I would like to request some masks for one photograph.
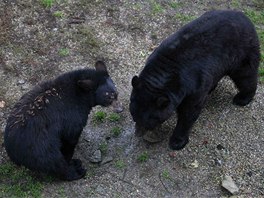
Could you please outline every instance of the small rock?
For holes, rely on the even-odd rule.
[[[29,85],[27,84],[23,84],[21,87],[22,90],[28,90],[29,89]]]
[[[101,161],[100,165],[103,165],[108,163],[112,161],[113,161],[113,157],[112,156],[108,156],[106,157]]]
[[[90,162],[94,163],[98,163],[102,161],[102,155],[100,150],[96,150],[93,154],[90,159]]]
[[[218,159],[216,159],[214,160],[216,165],[218,166],[222,166],[222,160]]]
[[[150,131],[150,130],[145,132],[144,136],[143,134],[143,139],[147,141],[147,142],[154,143],[160,142],[165,138],[162,132],[161,126],[156,128],[155,129]]]
[[[0,108],[4,108],[5,106],[5,101],[0,101]]]
[[[246,173],[250,178],[253,174],[253,173],[254,172],[250,171]]]
[[[220,144],[218,144],[216,148],[219,150],[224,150],[226,148],[224,147]]]
[[[104,185],[99,184],[101,185],[98,185],[96,189],[95,189],[98,194],[102,194],[102,195],[106,194],[105,190],[103,186]]]
[[[176,152],[174,150],[173,152],[169,152],[169,156],[172,158],[175,158],[176,156]]]
[[[222,182],[222,187],[223,187],[231,193],[234,194],[238,193],[239,189],[236,185],[231,177],[232,176],[225,176],[224,180]]]
[[[197,160],[194,160],[193,164],[192,162],[191,165],[192,167],[197,168],[199,167],[199,164]]]
[[[25,80],[21,79],[19,80],[18,81],[18,85],[20,85],[25,84]]]

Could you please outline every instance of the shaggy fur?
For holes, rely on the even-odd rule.
[[[115,87],[107,72],[106,68],[103,62],[99,61],[96,64],[96,70],[88,69],[77,70],[64,74],[53,80],[42,83],[24,95],[14,107],[7,121],[4,138],[5,147],[10,159],[18,165],[23,165],[32,170],[54,175],[64,180],[73,180],[81,178],[85,175],[86,171],[82,166],[81,161],[77,159],[72,159],[75,147],[78,142],[79,137],[87,121],[88,115],[92,108],[97,105],[107,106],[117,99],[117,92]]]
[[[260,58],[259,41],[254,27],[250,20],[241,12],[237,11],[219,11],[207,12],[197,19],[184,26],[180,30],[164,40],[156,50],[149,57],[143,70],[139,76],[134,76],[132,80],[133,89],[131,94],[130,111],[136,124],[137,128],[152,129],[161,124],[171,116],[175,110],[178,114],[178,121],[176,126],[170,139],[170,148],[177,150],[181,149],[189,142],[189,133],[191,128],[198,117],[209,93],[214,90],[220,80],[225,76],[229,76],[233,81],[237,87],[238,91],[233,100],[234,104],[242,106],[247,105],[254,97],[257,86],[257,77]]]

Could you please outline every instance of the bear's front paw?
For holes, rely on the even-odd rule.
[[[70,165],[74,167],[76,171],[79,175],[80,177],[84,177],[86,173],[86,168],[85,170],[82,166],[82,164],[81,160],[77,159],[72,159],[70,163]]]
[[[253,97],[251,95],[247,96],[241,95],[243,94],[238,93],[233,99],[233,104],[236,105],[240,106],[244,106],[248,104],[252,101]]]
[[[181,138],[177,138],[171,137],[169,143],[169,147],[173,150],[179,150],[183,149],[188,142],[189,142],[189,138],[187,137]]]

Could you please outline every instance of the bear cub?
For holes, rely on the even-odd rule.
[[[242,12],[229,10],[217,10],[207,12],[200,17],[184,26],[178,31],[164,40],[147,59],[145,66],[139,75],[133,77],[132,82],[133,87],[130,99],[130,111],[134,121],[136,122],[136,135],[144,135],[145,130],[152,130],[159,126],[171,116],[175,110],[178,115],[177,124],[170,138],[169,144],[171,149],[178,150],[182,149],[188,143],[190,130],[203,108],[208,95],[214,90],[218,83],[224,76],[228,76],[232,79],[238,90],[233,100],[234,105],[245,106],[253,99],[257,86],[257,80],[260,57],[260,50],[258,38],[254,25]]]
[[[55,79],[40,84],[24,95],[21,98],[15,105],[7,121],[4,137],[4,144],[8,155],[12,161],[18,165],[22,165],[31,170],[56,176],[63,180],[75,180],[84,177],[86,172],[79,159],[72,159],[73,154],[80,135],[87,122],[88,115],[93,107],[97,105],[105,106],[114,105],[117,111],[121,111],[117,98],[118,94],[116,88],[107,71],[105,64],[101,61],[97,61],[95,65],[95,69],[82,69],[69,72],[61,75]]]

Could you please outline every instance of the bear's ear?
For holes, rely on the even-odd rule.
[[[96,71],[103,71],[107,72],[107,69],[105,63],[102,61],[97,61],[95,64]]]
[[[88,91],[94,88],[95,85],[93,81],[91,80],[79,80],[77,83],[79,87],[87,91]]]
[[[157,106],[160,108],[164,108],[168,106],[170,102],[169,98],[165,96],[162,96],[158,98],[157,101]]]
[[[131,83],[134,89],[135,88],[140,88],[142,85],[142,83],[138,76],[134,76],[132,79]]]

